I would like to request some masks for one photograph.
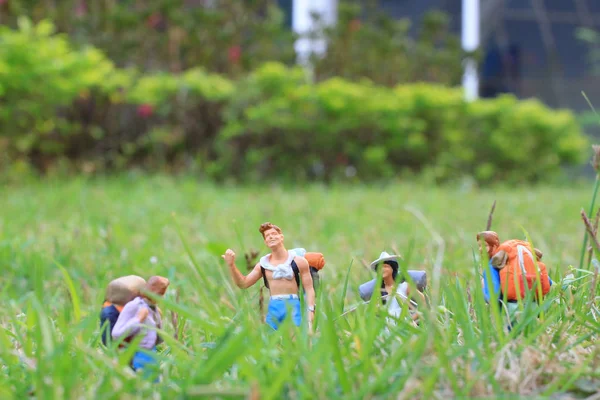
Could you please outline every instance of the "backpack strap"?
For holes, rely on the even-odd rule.
[[[269,289],[269,285],[267,280],[265,272],[265,268],[261,265],[261,269],[263,278],[264,286],[268,289]]]
[[[299,267],[298,269],[298,267],[294,260],[292,260],[291,265],[292,269],[294,273],[295,278],[298,288],[300,288]]]
[[[294,260],[292,260],[291,265],[291,267],[294,273],[295,278],[298,288],[300,287],[299,269],[297,265]],[[266,288],[269,288],[268,280],[267,280],[264,267],[261,266],[261,268],[263,279],[264,284]]]

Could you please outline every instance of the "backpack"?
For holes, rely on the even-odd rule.
[[[320,282],[320,278],[318,273],[325,265],[325,261],[324,257],[322,253],[314,252],[307,252],[303,249],[293,249],[292,251],[298,256],[303,256],[308,262],[310,271],[313,281],[313,286],[316,292]],[[298,288],[300,288],[300,283],[299,270],[294,260],[292,260],[291,265],[295,278]],[[264,267],[261,266],[262,275],[264,284],[266,288],[269,288],[268,280],[267,280]]]
[[[111,340],[111,333],[125,304],[134,298],[144,286],[146,282],[143,278],[135,275],[129,275],[120,277],[109,282],[105,294],[105,300],[102,306],[100,314],[100,327],[106,326],[102,332],[102,343],[105,345]],[[131,337],[125,339],[120,346],[123,347],[123,343],[127,343],[131,341]]]
[[[528,290],[533,291],[536,298],[538,297],[538,284],[541,284],[541,290],[544,297],[550,290],[550,283],[546,265],[540,261],[537,261],[538,271],[536,273],[536,265],[534,261],[535,254],[529,243],[525,241],[515,239],[504,242],[498,248],[492,259],[492,265],[499,270],[501,289],[505,299],[509,301],[515,301],[519,298],[525,298],[526,292],[524,283],[527,283]],[[538,272],[540,281],[538,281]]]

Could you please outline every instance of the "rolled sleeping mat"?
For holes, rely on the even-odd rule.
[[[310,266],[317,270],[321,270],[325,265],[325,260],[322,253],[316,252],[308,252],[303,248],[294,248],[289,251],[294,253],[298,256],[306,258]]]
[[[139,276],[135,275],[130,275],[116,278],[108,284],[104,300],[117,305],[123,306],[137,296],[146,284],[146,280]]]
[[[418,290],[422,292],[424,291],[427,285],[427,278],[426,271],[418,270],[409,270],[408,273],[416,285]],[[372,280],[362,284],[358,288],[360,296],[364,301],[369,301],[375,289],[376,278]],[[400,282],[402,284],[405,280],[402,276]]]

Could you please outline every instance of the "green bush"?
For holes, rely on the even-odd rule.
[[[0,14],[3,24],[15,27],[18,16],[26,16],[35,21],[48,17],[55,23],[59,32],[67,34],[75,45],[92,45],[101,50],[119,66],[134,65],[142,71],[159,71],[180,72],[200,65],[208,71],[236,78],[256,69],[265,62],[272,61],[292,65],[296,58],[294,43],[298,36],[290,27],[291,0],[286,14],[273,0],[223,0],[207,2],[203,0],[104,1],[65,0],[50,2],[23,0],[10,0],[3,6],[0,0]],[[377,1],[338,0],[338,21],[334,28],[316,29],[327,38],[330,52],[316,61],[316,79],[321,80],[337,76],[352,80],[367,77],[377,83],[387,85],[424,80],[453,85],[460,82],[463,56],[459,37],[449,29],[449,17],[438,11],[428,12],[423,18],[418,36],[413,39],[408,32],[410,24],[407,19],[397,20],[382,10]]]
[[[584,159],[587,141],[571,112],[551,110],[534,100],[520,101],[511,96],[468,103],[463,100],[462,90],[427,84],[404,85],[391,89],[366,82],[354,83],[335,78],[315,84],[308,83],[299,69],[288,69],[278,64],[267,64],[239,84],[236,95],[228,105],[226,124],[220,137],[221,159],[236,167],[223,171],[243,178],[257,179],[283,175],[297,180],[319,175],[329,180],[345,174],[366,179],[385,178],[404,170],[419,172],[427,171],[440,181],[472,176],[480,182],[495,180],[515,182],[529,182],[553,176],[560,171],[560,165],[579,163]]]
[[[214,137],[220,126],[220,113],[218,105],[227,100],[235,88],[232,82],[220,76],[208,74],[199,69],[193,69],[179,75],[161,73],[144,75],[134,70],[117,69],[97,48],[74,49],[64,35],[56,35],[52,24],[46,21],[34,26],[26,19],[22,19],[17,32],[2,26],[0,34],[0,150],[3,157],[0,162],[5,168],[10,163],[30,164],[43,170],[63,165],[91,171],[105,169],[123,168],[151,160],[149,167],[170,161],[183,151],[210,147],[206,140]]]
[[[429,11],[423,15],[419,31],[413,38],[409,33],[411,21],[406,18],[396,19],[380,8],[378,1],[369,0],[357,2],[349,1],[339,3],[338,20],[333,27],[320,27],[317,31],[327,38],[328,50],[325,55],[313,57],[316,79],[321,80],[337,77],[353,80],[365,77],[380,85],[391,86],[403,83],[426,81],[450,85],[460,84],[463,71],[462,63],[465,54],[461,47],[460,37],[451,31],[449,16],[439,11]],[[478,51],[474,56],[479,57]]]
[[[90,91],[95,90],[110,82],[115,71],[112,63],[97,50],[92,48],[74,51],[65,37],[60,35],[54,35],[53,25],[45,21],[33,27],[27,19],[20,19],[18,32],[0,26],[0,132],[3,139],[0,143],[0,151],[5,157],[20,158],[24,155],[43,154],[60,155],[67,151],[63,138],[81,132],[81,125],[56,115],[61,108],[72,105],[75,100],[89,95]]]
[[[195,67],[181,74],[157,73],[150,74],[116,68],[102,53],[94,49],[73,49],[65,37],[52,34],[52,25],[45,22],[33,26],[23,20],[20,32],[3,28],[0,41],[0,149],[3,157],[0,166],[21,172],[31,165],[42,171],[60,168],[87,172],[119,170],[139,166],[148,169],[191,169],[217,179],[259,180],[277,178],[295,181],[345,179],[377,180],[409,173],[424,173],[441,182],[470,176],[483,183],[491,181],[530,182],[555,176],[563,165],[577,164],[584,159],[587,141],[571,112],[551,110],[534,100],[520,101],[510,96],[465,103],[461,89],[423,83],[389,87],[366,80],[349,81],[336,77],[313,83],[300,67],[289,68],[280,63],[267,63],[237,82]]]

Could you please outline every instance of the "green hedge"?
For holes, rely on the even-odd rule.
[[[560,166],[580,163],[586,158],[587,140],[571,112],[548,109],[536,100],[520,101],[510,96],[465,103],[461,89],[422,83],[390,88],[373,84],[368,81],[350,82],[336,77],[313,85],[300,68],[288,68],[278,63],[267,63],[237,82],[196,68],[177,75],[161,73],[151,75],[116,68],[102,53],[94,49],[72,49],[65,37],[52,34],[52,27],[47,22],[33,27],[23,20],[19,32],[2,28],[0,39],[0,166],[8,167],[32,165],[44,171],[60,168],[90,172],[117,170],[137,166],[152,169],[188,169],[219,179],[261,180],[274,177],[295,180],[350,178],[355,179],[383,179],[406,173],[426,173],[441,182],[472,175],[479,182],[497,181],[528,182],[549,178],[560,172]]]

